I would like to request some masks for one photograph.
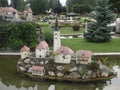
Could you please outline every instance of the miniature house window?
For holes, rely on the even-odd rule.
[[[85,54],[82,54],[83,57]]]
[[[40,49],[39,51],[41,51]]]
[[[64,54],[63,57],[64,60],[66,58]]]
[[[41,57],[41,56],[42,55],[38,56]]]
[[[40,72],[39,70],[39,74],[42,74],[41,70]]]
[[[57,33],[54,34],[57,35]]]
[[[32,72],[35,73],[35,71]]]

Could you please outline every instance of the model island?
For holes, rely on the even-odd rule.
[[[79,82],[85,82],[94,81],[107,80],[112,78],[115,77],[116,73],[110,68],[106,65],[100,60],[95,60],[97,61],[92,60],[92,56],[93,56],[92,52],[88,50],[79,50],[75,52],[73,50],[66,46],[62,46],[61,44],[60,33],[59,29],[57,25],[57,19],[56,21],[55,29],[54,31],[53,50],[51,50],[50,51],[49,46],[45,40],[41,40],[39,44],[36,46],[35,51],[36,52],[31,53],[29,47],[25,45],[25,46],[21,48],[21,57],[18,61],[17,67],[19,72],[24,75],[29,77],[33,79],[52,80],[64,81]]]

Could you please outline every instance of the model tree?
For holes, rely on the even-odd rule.
[[[45,13],[47,6],[47,0],[30,0],[30,6],[33,11],[33,15],[34,13],[36,15]]]
[[[88,25],[87,33],[86,31],[84,34],[84,36],[87,41],[96,42],[105,42],[110,40],[111,38],[110,32],[112,31],[112,27],[111,29],[108,25],[109,24],[114,20],[114,13],[113,15],[112,11],[109,10],[109,6],[108,4],[109,0],[97,0],[97,6],[95,8],[95,14],[93,18],[97,21],[95,22],[93,22]]]

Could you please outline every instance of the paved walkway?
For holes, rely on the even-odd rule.
[[[97,56],[106,55],[114,56],[115,55],[120,55],[120,52],[113,52],[109,53],[94,53],[92,54],[96,56],[97,54]],[[14,53],[12,53],[8,52],[10,53],[4,52],[0,52],[1,57],[2,56],[6,55],[11,56],[16,56],[14,55],[19,56],[20,56],[20,52]]]
[[[112,56],[116,55],[120,55],[120,52],[112,52],[108,53],[94,53],[92,54],[96,56],[97,54],[99,56],[103,55],[107,55],[110,56],[108,55]]]
[[[21,54],[19,52],[15,53],[12,53],[8,52],[10,53],[4,52],[0,52],[0,55],[3,56],[19,56]]]

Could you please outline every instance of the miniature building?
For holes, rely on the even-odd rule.
[[[17,10],[11,7],[0,7],[0,14],[3,18],[3,19],[8,21],[15,20],[19,18],[18,15]]]
[[[86,64],[91,63],[91,60],[92,52],[87,50],[79,50],[78,52],[77,50],[76,57],[76,63],[79,64]]]
[[[37,75],[41,76],[45,75],[45,70],[43,66],[32,66],[31,69],[32,69],[32,73],[33,75]]]
[[[46,41],[41,41],[37,47],[36,48],[36,58],[45,58],[49,50],[49,47]]]
[[[54,38],[54,48],[53,46],[54,50],[53,48],[54,52],[61,46],[61,45],[60,32],[58,26],[58,21],[56,19],[55,25]]]
[[[32,19],[32,12],[31,8],[26,8],[28,9],[24,10],[23,15],[24,13],[24,18],[25,16],[27,21],[32,21],[33,17]]]
[[[71,61],[71,59],[73,52],[70,48],[65,46],[61,46],[61,47],[57,49],[55,53],[57,54],[55,57],[55,63],[60,63],[69,64]]]
[[[116,32],[119,33],[120,33],[120,18],[117,18],[116,21]]]
[[[26,46],[24,46],[21,50],[21,59],[23,59],[29,56],[30,54],[30,48],[29,48]]]

